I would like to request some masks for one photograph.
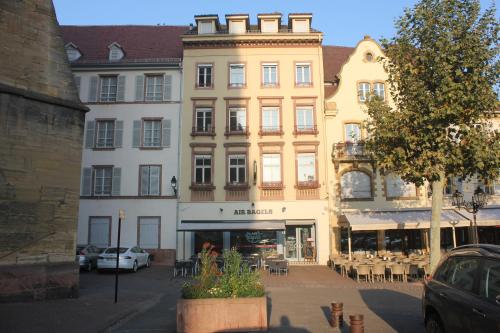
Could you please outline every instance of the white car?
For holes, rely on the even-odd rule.
[[[119,269],[123,269],[132,270],[133,272],[137,272],[138,268],[145,266],[146,267],[150,267],[151,262],[149,253],[142,249],[136,246],[131,247],[120,247],[119,254]],[[116,269],[116,257],[117,247],[109,247],[101,253],[98,258],[97,263],[97,267],[99,271],[106,269]]]

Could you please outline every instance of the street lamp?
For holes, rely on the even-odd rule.
[[[471,201],[465,201],[462,193],[456,190],[452,198],[452,204],[459,209],[463,208],[469,213],[473,214],[473,243],[477,244],[479,241],[477,225],[476,220],[476,215],[480,209],[484,208],[487,204],[487,194],[478,186],[473,195]]]
[[[177,195],[177,181],[175,176],[173,176],[171,180],[171,186],[173,190],[175,195]]]

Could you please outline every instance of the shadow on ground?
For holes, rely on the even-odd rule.
[[[383,320],[397,332],[423,332],[424,328],[422,316],[420,312],[415,313],[415,309],[420,309],[420,298],[415,297],[399,291],[384,289],[368,289],[364,290],[362,288],[359,292],[363,301],[370,310]],[[409,327],[408,322],[420,322],[420,325]],[[365,321],[365,327],[369,329],[369,323]]]
[[[286,316],[281,316],[280,319],[280,326],[278,327],[271,327],[269,328],[269,332],[292,333],[312,333],[312,331],[299,327],[295,327],[291,326],[290,319]]]

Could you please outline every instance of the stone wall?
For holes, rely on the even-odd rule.
[[[59,297],[76,297],[78,292],[78,271],[75,259],[75,244],[80,181],[80,170],[85,111],[77,97],[72,74],[68,63],[51,1],[45,0],[14,0],[0,2],[0,102],[0,301],[37,300]]]

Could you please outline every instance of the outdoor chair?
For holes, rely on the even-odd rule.
[[[369,265],[368,265],[361,264],[356,267],[354,267],[354,273],[356,274],[356,278],[358,283],[360,282],[360,276],[364,276],[366,280],[366,282],[370,282],[371,280],[371,270]]]
[[[183,272],[183,276],[187,276],[189,275],[194,276],[194,270],[195,266],[193,262],[191,261],[184,261],[186,262],[182,262]]]
[[[177,260],[175,260],[173,271],[173,274],[174,278],[178,276],[177,275],[181,274],[181,276],[184,276],[184,271],[183,266],[181,262]]]
[[[396,276],[398,280],[401,279],[400,281],[405,281],[405,272],[403,264],[395,264],[391,266],[390,271],[391,277],[391,282],[394,282],[394,276]]]
[[[285,260],[281,260],[276,262],[278,270],[278,274],[281,275],[281,273],[285,273],[286,277],[288,274],[288,261]]]
[[[268,267],[269,273],[270,274],[274,274],[272,273],[279,274],[279,269],[278,262],[275,260],[270,260],[266,261]]]
[[[386,271],[385,264],[381,263],[376,263],[372,268],[372,280],[378,279],[376,280],[378,281],[385,282],[386,280],[385,273]]]
[[[409,265],[409,268],[407,272],[407,275],[414,279],[416,279],[418,280],[420,276],[419,268],[417,264],[413,263]]]

